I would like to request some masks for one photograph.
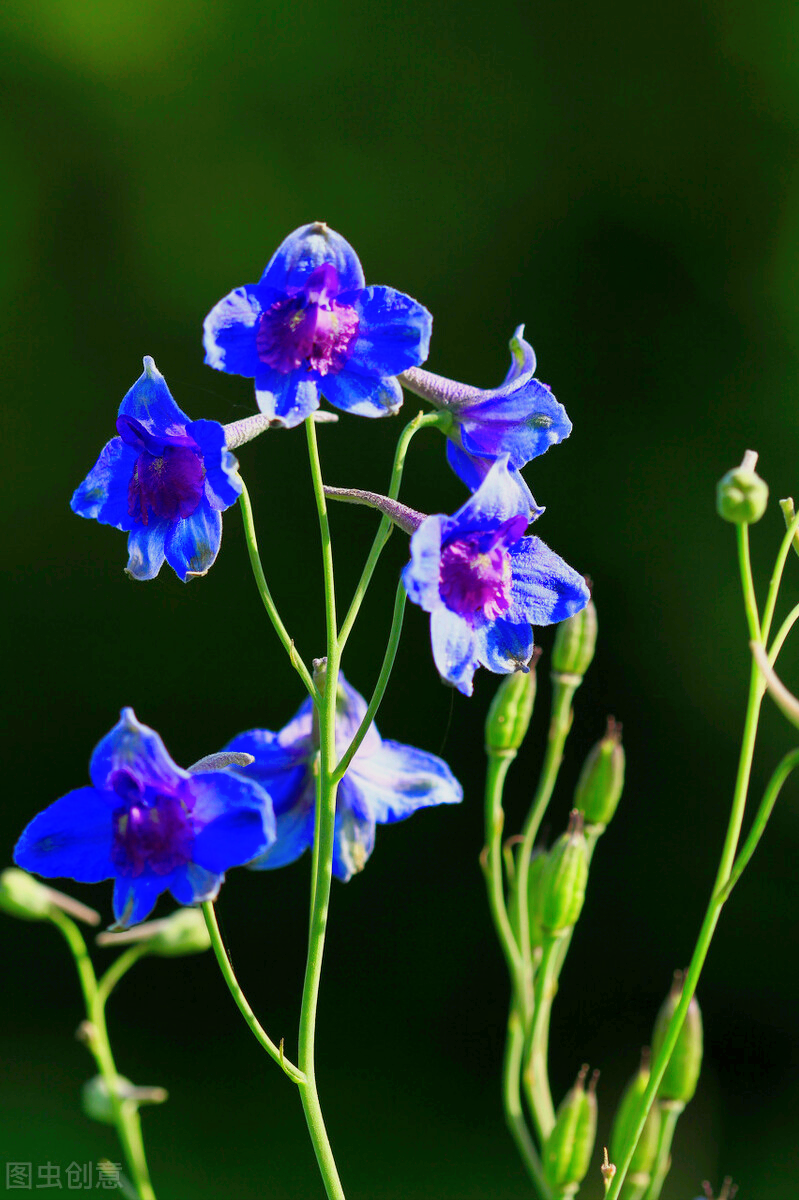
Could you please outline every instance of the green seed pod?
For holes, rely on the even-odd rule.
[[[716,503],[718,515],[729,522],[741,525],[755,523],[763,516],[767,506],[769,490],[764,480],[757,475],[755,469],[758,455],[752,451],[747,451],[740,466],[728,472],[718,483]]]
[[[610,1142],[611,1157],[614,1162],[621,1162],[631,1139],[642,1098],[650,1079],[650,1054],[648,1048],[643,1049],[639,1071],[629,1082],[622,1096],[613,1123]],[[630,1164],[625,1184],[646,1188],[651,1180],[651,1173],[656,1161],[661,1118],[660,1110],[656,1102],[651,1108]]]
[[[548,855],[539,850],[532,853],[528,870],[528,916],[530,945],[533,950],[542,945],[544,938],[544,933],[541,923],[541,915],[542,897],[541,886]]]
[[[115,1116],[110,1092],[102,1076],[97,1075],[83,1085],[81,1092],[81,1102],[84,1113],[92,1119],[105,1124],[115,1124]],[[159,1104],[167,1100],[169,1094],[162,1087],[138,1087],[125,1077],[117,1074],[116,1079],[119,1098],[123,1103],[132,1104],[137,1107],[142,1104]]]
[[[528,672],[517,671],[503,678],[494,696],[487,715],[485,730],[485,745],[487,754],[518,751],[529,728],[536,694],[536,673],[533,661]]]
[[[545,1144],[543,1165],[545,1177],[551,1188],[563,1196],[572,1195],[577,1191],[589,1168],[596,1135],[597,1109],[595,1090],[599,1072],[595,1071],[586,1091],[585,1080],[589,1068],[585,1064],[581,1069],[573,1086],[566,1095],[557,1112],[555,1124]]]
[[[583,816],[576,809],[570,815],[568,830],[555,843],[547,855],[540,885],[540,920],[546,935],[553,936],[563,934],[577,923],[583,904],[588,872],[588,849],[583,830]]]
[[[553,647],[551,665],[552,674],[573,676],[578,684],[593,660],[597,637],[597,614],[593,600],[589,600],[588,604],[579,612],[558,624]]]
[[[701,1068],[703,1049],[703,1030],[701,1014],[696,998],[692,997],[685,1019],[669,1063],[658,1090],[658,1099],[667,1101],[690,1102],[695,1092]],[[672,987],[657,1016],[652,1039],[652,1054],[656,1057],[664,1041],[667,1026],[681,999],[684,975],[682,971],[676,971]]]
[[[621,740],[622,726],[609,716],[605,735],[590,751],[583,766],[574,794],[574,807],[582,812],[586,824],[604,827],[610,822],[616,810],[623,790],[625,769],[625,755]]]
[[[44,920],[49,918],[53,905],[49,889],[27,873],[17,868],[8,868],[0,874],[0,910],[23,920]]]

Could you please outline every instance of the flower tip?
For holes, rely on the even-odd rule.
[[[311,231],[324,235],[328,233],[328,226],[326,222],[322,221],[315,221],[311,223]]]
[[[121,728],[127,731],[139,730],[140,726],[133,709],[129,706],[122,709],[120,713],[120,720],[119,724]]]
[[[156,366],[152,356],[147,355],[143,357],[144,376],[149,379],[155,380],[159,380],[163,378],[160,372]]]

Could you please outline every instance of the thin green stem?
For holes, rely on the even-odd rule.
[[[201,905],[214,952],[223,977],[234,1000],[256,1040],[292,1081],[299,1085],[305,1081],[304,1074],[286,1058],[282,1050],[282,1041],[280,1047],[271,1040],[258,1021],[239,984],[227,954],[220,932],[213,902],[207,901]]]
[[[100,979],[97,986],[98,1000],[104,1010],[111,992],[120,980],[135,963],[149,952],[149,946],[145,942],[134,945],[118,956],[108,968]]]
[[[546,1143],[555,1122],[555,1114],[548,1077],[547,1058],[549,1016],[557,982],[559,938],[547,938],[544,942],[541,962],[535,977],[534,1000],[534,1013],[528,1042],[527,1063],[524,1074],[528,1100],[542,1145]]]
[[[744,603],[751,640],[761,641],[761,631],[752,575],[749,545],[749,525],[736,525],[737,545],[738,549],[739,569],[744,596]],[[767,637],[767,630],[762,636]]]
[[[725,903],[749,862],[761,838],[783,785],[792,771],[799,763],[799,750],[794,750],[785,755],[770,779],[746,840],[736,859],[728,881],[722,889],[718,898],[721,903]]]
[[[540,1200],[552,1200],[552,1193],[545,1179],[540,1158],[525,1120],[520,1091],[520,1077],[525,1037],[521,1019],[514,1002],[510,1011],[503,1069],[503,1103],[507,1126]]]
[[[786,561],[794,538],[799,528],[799,514],[797,514],[790,523],[787,528],[778,553],[770,583],[763,615],[762,628],[762,640],[764,644],[768,638],[775,609],[779,590]],[[737,528],[747,529],[747,526]]]
[[[644,1193],[644,1200],[659,1200],[663,1184],[671,1166],[671,1147],[678,1120],[684,1109],[685,1105],[680,1101],[661,1102],[661,1118],[655,1164],[650,1184]]]
[[[504,813],[502,801],[504,785],[508,769],[516,755],[515,750],[502,753],[489,753],[485,789],[485,817],[486,847],[484,861],[484,869],[490,911],[515,989],[524,977],[524,958],[517,943],[508,915],[505,900],[502,867],[502,834],[504,826]]]
[[[88,1019],[87,1042],[105,1086],[112,1108],[114,1122],[134,1187],[140,1200],[156,1200],[149,1176],[138,1114],[136,1107],[124,1103],[119,1095],[118,1074],[109,1041],[103,1005],[99,995],[96,977],[83,937],[73,922],[59,910],[53,907],[49,918],[57,927],[66,941],[75,961]]]
[[[265,609],[281,643],[285,650],[293,667],[297,672],[309,694],[316,699],[317,691],[307,667],[298,653],[281,619],[266,580],[258,549],[251,505],[248,491],[243,483],[240,503],[248,552],[255,581]],[[313,428],[313,422],[307,421],[306,425]]]
[[[797,604],[787,615],[773,641],[768,653],[769,662],[773,666],[782,648],[786,639],[797,620],[799,620],[799,604]]]
[[[401,580],[397,588],[389,637],[380,673],[373,694],[361,723],[347,749],[333,772],[333,782],[338,783],[344,775],[376,716],[390,678],[400,640],[405,607],[406,593]]]
[[[343,651],[367,591],[381,554],[392,532],[393,524],[389,517],[383,516],[379,525],[348,611],[342,623],[339,635],[339,650]],[[452,422],[449,414],[440,412],[426,413],[421,411],[403,429],[397,443],[388,495],[393,501],[398,498],[407,451],[413,437],[419,429],[438,426],[443,429]]]
[[[344,1200],[344,1194],[328,1137],[318,1096],[315,1073],[315,1039],[317,1010],[332,877],[337,784],[333,779],[336,760],[336,708],[340,655],[337,627],[334,574],[331,538],[315,429],[312,422],[306,422],[311,473],[320,529],[325,597],[327,660],[316,704],[319,728],[319,763],[316,794],[317,816],[312,865],[312,904],[306,965],[301,1008],[299,1039],[299,1063],[306,1076],[300,1092],[304,1113],[326,1191],[329,1200]]]

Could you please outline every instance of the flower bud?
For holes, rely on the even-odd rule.
[[[589,1068],[585,1064],[581,1069],[573,1086],[566,1095],[557,1112],[555,1123],[545,1145],[543,1166],[545,1176],[552,1189],[563,1195],[574,1194],[589,1169],[595,1141],[597,1118],[597,1105],[595,1093],[598,1071],[594,1073],[586,1091],[585,1078]]]
[[[122,931],[101,933],[96,939],[99,946],[118,946],[134,943],[145,943],[148,953],[164,957],[173,957],[202,952],[210,948],[211,942],[203,914],[198,908],[185,907],[177,910],[168,917],[144,923]]]
[[[529,728],[536,694],[536,683],[535,660],[533,660],[528,671],[516,671],[503,678],[494,696],[487,715],[485,730],[485,744],[487,754],[518,751]]]
[[[695,1092],[701,1068],[703,1049],[703,1030],[701,1014],[696,998],[692,997],[672,1055],[658,1090],[658,1099],[686,1103],[691,1100]],[[684,977],[683,972],[676,971],[671,989],[656,1018],[652,1042],[652,1054],[656,1057],[664,1041],[667,1027],[681,999]]]
[[[612,1159],[618,1163],[622,1160],[632,1137],[640,1109],[640,1104],[650,1078],[650,1051],[646,1048],[642,1051],[641,1064],[638,1071],[628,1084],[621,1098],[612,1127],[610,1147]],[[640,1188],[647,1188],[651,1180],[651,1172],[656,1163],[661,1119],[661,1111],[656,1102],[650,1109],[647,1119],[630,1163],[625,1183]]]
[[[81,1103],[85,1115],[96,1121],[106,1124],[114,1124],[116,1119],[109,1090],[102,1076],[97,1075],[83,1085],[81,1093]],[[166,1090],[160,1087],[138,1087],[125,1077],[117,1074],[116,1079],[119,1100],[124,1103],[131,1103],[137,1106],[147,1103],[156,1104],[165,1102],[169,1096]]]
[[[622,726],[609,716],[606,732],[602,740],[596,744],[588,754],[579,777],[574,796],[574,807],[583,813],[586,825],[606,826],[614,815],[623,790],[625,767],[625,756],[621,741]]]
[[[556,936],[564,933],[575,925],[582,909],[588,872],[588,849],[583,830],[583,816],[574,809],[570,816],[568,830],[555,843],[547,855],[540,885],[540,922],[547,936]]]
[[[553,675],[569,675],[575,677],[575,682],[579,683],[594,658],[597,636],[597,614],[593,600],[589,600],[588,604],[581,610],[557,625],[552,654],[551,667]]]
[[[8,868],[0,874],[0,910],[23,920],[48,920],[53,907],[49,889],[28,873],[17,868]]]
[[[769,490],[765,481],[756,474],[757,452],[747,450],[740,466],[728,472],[718,483],[716,505],[718,514],[726,521],[740,525],[754,523],[760,520],[767,507]]]

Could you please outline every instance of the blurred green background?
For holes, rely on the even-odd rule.
[[[682,0],[646,11],[630,1],[477,5],[471,0],[278,4],[271,0],[7,0],[0,11],[2,196],[3,530],[5,710],[3,861],[29,817],[65,790],[84,784],[89,751],[126,703],[161,733],[177,762],[189,763],[252,725],[279,728],[302,699],[257,601],[235,510],[227,514],[222,552],[210,576],[185,588],[166,567],[157,582],[139,586],[124,576],[125,536],[71,515],[67,501],[111,434],[118,403],[151,353],[188,414],[232,421],[253,411],[252,383],[202,365],[201,318],[229,288],[257,278],[279,240],[300,223],[323,218],[356,245],[370,282],[391,284],[422,300],[436,316],[429,368],[488,387],[503,379],[512,328],[524,320],[544,378],[573,418],[573,437],[528,468],[546,542],[594,580],[602,637],[582,693],[549,830],[562,829],[581,760],[611,712],[624,723],[629,769],[625,801],[600,849],[552,1021],[552,1079],[560,1097],[583,1060],[600,1067],[600,1138],[675,968],[688,961],[721,847],[749,669],[732,531],[714,516],[714,483],[753,446],[774,498],[798,492],[799,242],[799,18],[795,4]],[[379,729],[446,756],[466,787],[465,804],[383,830],[364,874],[334,891],[321,1009],[319,1079],[330,1130],[350,1200],[516,1200],[531,1194],[501,1120],[498,1087],[508,988],[486,911],[481,874],[481,726],[496,680],[482,673],[471,701],[440,686],[430,658],[426,617],[412,608]],[[702,1178],[734,1174],[744,1199],[779,1200],[795,1191],[798,1147],[797,790],[789,783],[758,856],[724,914],[700,991],[708,1038],[700,1092],[679,1126],[665,1200],[694,1197]],[[297,1096],[251,1041],[210,959],[142,962],[113,999],[110,1020],[120,1069],[139,1083],[167,1086],[171,1101],[143,1118],[155,1184],[164,1200],[321,1196]],[[2,918],[0,1160],[67,1163],[118,1157],[110,1132],[82,1117],[76,1100],[90,1061],[72,1035],[81,1014],[71,965],[55,931]],[[269,875],[232,872],[218,906],[242,985],[272,1034],[294,1048],[304,935],[308,861]],[[302,654],[322,652],[317,543],[301,434],[271,434],[241,452],[270,582]],[[334,483],[383,489],[399,423],[344,419],[319,431],[327,478]],[[394,537],[344,668],[363,692],[374,683],[403,547]],[[465,497],[432,433],[413,444],[404,498],[417,508],[451,512]],[[546,656],[535,730],[510,778],[508,826],[517,828],[528,802],[546,726]],[[375,524],[368,513],[334,513],[342,596],[352,585]],[[755,792],[793,735],[767,705]],[[776,502],[754,534],[755,567],[763,585],[782,533]],[[110,916],[110,886],[75,890]],[[799,658],[789,646],[780,671],[795,688]],[[785,601],[795,602],[799,564],[791,562]]]

